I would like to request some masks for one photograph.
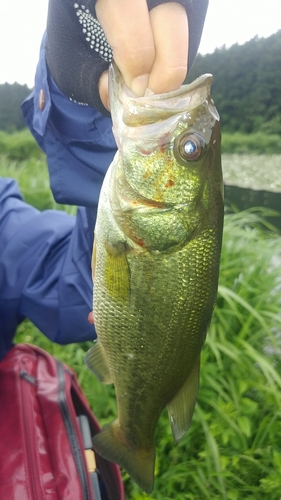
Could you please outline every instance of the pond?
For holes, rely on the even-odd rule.
[[[236,206],[240,211],[252,207],[266,207],[280,212],[280,217],[269,217],[270,222],[281,230],[281,155],[227,154],[222,154],[222,161],[225,189],[225,202]]]

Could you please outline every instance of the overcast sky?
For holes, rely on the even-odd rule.
[[[31,88],[33,85],[35,68],[37,63],[41,37],[45,29],[48,0],[1,0],[2,4],[0,20],[0,83],[17,81],[22,84],[27,83]],[[218,47],[225,45],[228,47],[235,43],[242,44],[256,36],[267,37],[281,28],[281,0],[209,0],[209,6],[201,44],[199,50],[203,54],[214,51]]]

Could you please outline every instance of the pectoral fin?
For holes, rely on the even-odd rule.
[[[106,249],[106,255],[105,266],[104,281],[108,294],[113,298],[119,301],[127,301],[129,297],[130,289],[130,276],[129,265],[127,260],[126,249],[125,245],[121,242],[118,242],[115,246],[107,244]]]
[[[112,383],[112,377],[110,371],[110,369],[104,349],[99,340],[98,339],[87,353],[85,357],[85,362],[87,366],[96,376],[100,381],[106,384]]]
[[[178,442],[188,429],[190,426],[193,414],[197,396],[199,384],[200,364],[200,357],[199,357],[192,371],[179,391],[173,399],[167,406],[169,415],[170,422],[175,442]]]

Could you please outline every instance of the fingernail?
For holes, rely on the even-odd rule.
[[[148,86],[149,76],[148,74],[142,74],[144,75],[140,75],[134,79],[133,80],[130,87],[134,94],[139,97],[144,96]]]

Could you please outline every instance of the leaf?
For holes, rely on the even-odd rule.
[[[248,417],[244,416],[241,416],[236,419],[241,430],[246,437],[250,437],[251,435],[251,423]]]

